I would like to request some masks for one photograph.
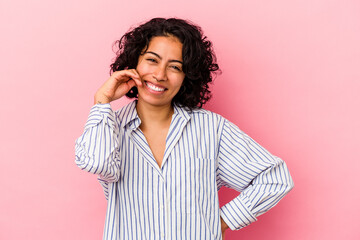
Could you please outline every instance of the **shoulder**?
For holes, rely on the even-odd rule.
[[[219,119],[224,118],[221,115],[216,113],[209,110],[208,110],[201,108],[197,108],[190,110],[186,108],[181,107],[177,108],[180,109],[185,112],[191,117],[194,118],[198,117],[205,118],[217,118]]]
[[[191,111],[187,111],[190,117],[190,123],[194,123],[198,125],[198,127],[202,128],[205,127],[210,127],[210,126],[219,130],[222,129],[224,124],[226,120],[224,117],[217,113],[201,108],[196,108],[198,109],[194,109]]]
[[[228,119],[217,113],[207,110],[200,108],[202,109],[199,109],[193,110],[193,116],[195,116],[195,118],[199,116],[203,116],[202,118],[212,121],[218,128],[218,131],[222,133],[226,132],[228,133],[232,133],[236,135],[242,135],[246,136],[246,134],[234,123]]]
[[[135,99],[134,101],[131,102],[125,105],[119,109],[115,111],[115,117],[117,122],[120,126],[124,126],[125,125],[134,119],[137,118],[136,103]]]
[[[199,109],[194,109],[191,113],[192,116],[201,116],[205,118],[211,119],[215,119],[221,122],[229,121],[221,115],[215,112],[201,108],[197,108]]]

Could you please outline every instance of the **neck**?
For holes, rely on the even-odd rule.
[[[141,123],[140,128],[142,130],[146,130],[148,125],[149,126],[161,126],[168,125],[171,121],[174,110],[171,104],[162,106],[156,106],[150,105],[145,103],[140,100],[139,99],[136,108],[137,112],[140,119],[141,119]]]

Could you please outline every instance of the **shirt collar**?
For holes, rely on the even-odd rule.
[[[190,118],[190,116],[189,111],[184,108],[180,107],[181,106],[174,105],[174,114],[173,118],[177,117],[175,116],[181,117],[185,119],[187,122]]]
[[[120,126],[124,128],[129,128],[132,130],[133,130],[139,127],[141,123],[141,121],[137,114],[136,107],[137,100],[135,100],[131,102],[123,108],[124,110],[122,115],[121,113],[122,122],[121,120]]]

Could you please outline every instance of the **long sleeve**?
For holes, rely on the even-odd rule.
[[[257,220],[256,217],[264,213],[274,206],[293,188],[294,184],[284,161],[277,157],[272,155],[243,132],[237,126],[226,120],[223,127],[220,142],[218,168],[221,186],[226,186],[242,193],[221,208],[221,216],[223,219],[232,230],[237,230],[242,228]]]
[[[118,126],[115,121],[115,114],[111,108],[110,104],[96,104],[91,109],[83,134],[75,141],[75,162],[81,169],[91,173],[99,175],[99,179],[109,182],[116,182],[119,178],[119,167],[120,165],[119,154],[117,150],[119,144],[118,137],[119,133]]]

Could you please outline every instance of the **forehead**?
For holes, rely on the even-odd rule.
[[[158,36],[154,37],[150,40],[149,45],[146,51],[151,51],[155,52],[160,55],[162,54],[169,55],[169,54],[177,57],[178,58],[182,58],[182,49],[183,45],[177,37],[171,36]]]

